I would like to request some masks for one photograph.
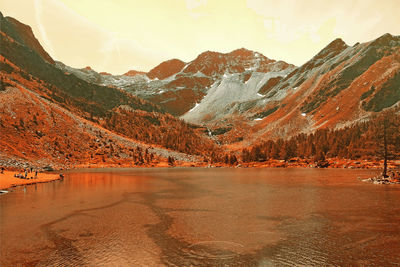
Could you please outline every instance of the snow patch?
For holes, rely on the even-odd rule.
[[[264,119],[262,118],[258,118],[254,119],[254,121],[259,121]]]
[[[307,114],[305,113],[301,113],[301,116],[305,117]]]
[[[206,77],[206,75],[200,71],[198,70],[194,75],[194,76],[199,77]]]
[[[236,103],[240,103],[245,101],[260,100],[260,104],[265,99],[264,95],[258,93],[260,89],[269,79],[287,74],[288,70],[265,73],[253,72],[250,78],[244,83],[241,74],[236,73],[234,74],[224,73],[222,81],[215,81],[211,87],[207,92],[206,96],[188,112],[181,116],[185,121],[195,123],[202,123],[205,116],[209,114],[213,114],[217,115],[212,119],[215,120],[232,113],[239,107],[232,104]],[[287,91],[283,92],[278,92],[275,97],[280,99],[287,95]],[[283,95],[281,97],[279,93]]]
[[[200,104],[198,103],[196,103],[194,107],[187,112],[191,112],[197,108]]]

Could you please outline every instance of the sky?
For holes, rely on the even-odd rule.
[[[400,36],[400,0],[145,0],[0,0],[0,10],[4,16],[11,16],[31,26],[35,35],[48,53],[55,59],[73,67],[80,68],[90,66],[97,71],[105,71],[114,74],[122,74],[130,70],[148,71],[163,61],[174,58],[189,62],[205,51],[229,52],[242,47],[259,52],[272,59],[285,61],[299,66],[311,58],[334,39],[341,38],[349,45],[372,40],[386,33]]]

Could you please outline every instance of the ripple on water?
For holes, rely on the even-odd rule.
[[[197,259],[199,260],[203,259],[214,260],[226,260],[231,259],[235,257],[244,250],[244,246],[238,243],[229,241],[202,241],[196,243],[189,246],[185,249],[185,253],[189,257],[193,259]]]

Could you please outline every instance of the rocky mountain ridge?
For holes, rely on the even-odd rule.
[[[243,79],[249,79],[252,73],[276,73],[271,76],[284,75],[295,67],[287,62],[271,60],[259,53],[242,48],[228,53],[221,53],[208,51],[201,54],[191,62],[186,63],[178,59],[174,59],[163,62],[151,70],[147,73],[142,73],[134,71],[130,71],[131,75],[103,75],[91,69],[77,69],[67,66],[60,62],[56,62],[56,66],[67,73],[71,73],[89,82],[106,86],[113,86],[124,90],[163,107],[165,111],[177,116],[181,116],[195,106],[208,92],[212,86],[235,74],[243,76]],[[246,99],[253,99],[250,96]]]

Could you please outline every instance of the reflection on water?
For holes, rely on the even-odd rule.
[[[13,192],[0,196],[1,217],[1,266],[27,265],[32,266],[95,266],[99,265],[106,266],[225,266],[362,265],[388,266],[400,264],[400,186],[378,186],[359,182],[358,178],[371,176],[370,171],[355,170],[275,169],[156,169],[75,171],[66,174],[64,181],[18,188]]]

